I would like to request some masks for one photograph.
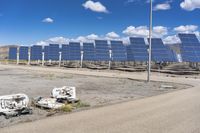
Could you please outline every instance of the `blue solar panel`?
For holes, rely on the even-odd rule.
[[[179,37],[181,41],[181,48],[180,46],[181,50],[182,60],[185,62],[200,62],[200,44],[195,34],[179,34]]]
[[[28,53],[29,47],[23,46],[22,45],[19,49],[19,60],[28,60]]]
[[[50,44],[48,48],[47,47],[48,51],[48,60],[53,60],[58,61],[59,59],[59,55],[60,49],[58,44]]]
[[[130,61],[146,61],[148,60],[148,56],[147,47],[145,43],[144,38],[138,38],[132,37],[131,36],[130,41],[131,44],[127,46],[127,60]]]
[[[69,51],[69,45],[62,45],[62,50],[61,48],[62,56],[62,60],[70,60],[70,58],[69,54],[70,56]]]
[[[42,60],[42,46],[35,45],[31,47],[31,60]]]
[[[81,50],[80,43],[74,42],[70,42],[69,45],[69,60],[81,60]]]
[[[126,47],[127,55],[127,61],[134,61],[134,56],[133,52],[131,48],[131,45],[129,45]]]
[[[127,60],[126,49],[125,44],[124,46],[122,41],[111,41],[111,45],[112,55],[112,60],[115,61],[126,61]]]
[[[44,60],[49,60],[49,55],[48,57],[49,53],[49,46],[44,46],[43,53],[44,51]]]
[[[92,43],[83,43],[83,53],[84,51],[83,56],[83,60],[88,61],[95,61],[96,60],[96,56],[94,44]]]
[[[109,49],[110,49],[108,45],[108,42],[105,40],[95,40],[95,45],[96,57],[98,61],[109,61],[110,59]]]
[[[159,62],[175,62],[177,61],[174,56],[173,52],[167,47],[163,44],[163,42],[161,38],[152,38],[152,61]],[[149,39],[148,40],[149,42]]]
[[[8,56],[9,60],[17,60],[17,47],[10,47],[9,50],[9,58]]]

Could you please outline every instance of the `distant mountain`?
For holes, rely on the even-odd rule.
[[[5,46],[0,46],[0,59],[3,60],[4,59],[8,59],[9,47],[17,47],[17,45],[3,45]]]

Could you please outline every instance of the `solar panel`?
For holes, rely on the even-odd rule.
[[[62,53],[62,60],[69,60],[70,59],[69,52],[69,45],[64,45],[63,43],[61,51]]]
[[[80,43],[76,42],[70,42],[69,45],[69,60],[81,60],[81,50]]]
[[[200,62],[200,44],[195,34],[178,34],[179,37],[181,41],[181,48],[180,46],[181,50],[182,60],[185,62]]]
[[[23,46],[22,45],[19,49],[19,60],[28,60],[28,53],[29,47]]]
[[[95,45],[96,57],[98,61],[109,61],[110,59],[109,49],[108,42],[105,40],[95,40]]]
[[[126,49],[125,44],[124,46],[122,41],[111,41],[111,45],[112,55],[112,60],[115,61],[126,61],[127,60]]]
[[[127,61],[134,61],[134,56],[133,52],[131,48],[131,45],[127,45],[126,49],[127,53]]]
[[[145,43],[144,38],[140,38],[132,37],[130,39],[130,45],[127,46],[127,60],[130,61],[146,61],[148,60],[148,56],[147,47]]]
[[[44,60],[49,60],[49,46],[44,46],[43,53],[44,51]]]
[[[17,47],[10,47],[9,50],[9,58],[8,56],[9,60],[17,60]]]
[[[31,60],[42,60],[42,46],[35,45],[31,47],[31,58],[30,56]]]
[[[176,62],[173,52],[167,47],[163,44],[163,42],[161,38],[152,38],[152,61],[159,62]],[[149,42],[149,39],[148,40]]]
[[[95,61],[96,59],[95,48],[93,43],[83,43],[83,60],[88,61]]]
[[[53,60],[58,61],[59,59],[59,53],[60,51],[59,44],[49,44],[48,51],[48,60]]]

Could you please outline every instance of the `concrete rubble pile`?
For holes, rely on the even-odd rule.
[[[50,109],[58,109],[65,105],[67,103],[74,103],[78,101],[78,99],[76,97],[76,89],[77,88],[73,87],[64,86],[60,88],[54,88],[51,93],[51,96],[46,98],[44,97],[39,97],[34,100],[35,101],[35,105],[43,108]]]
[[[4,115],[6,119],[10,118],[11,117],[18,116],[26,114],[32,114],[32,110],[30,106],[30,104],[29,97],[25,94],[24,94],[18,93],[20,94],[16,94],[0,96],[0,116],[3,115]],[[77,88],[73,87],[64,86],[60,88],[54,88],[51,93],[50,97],[44,98],[46,97],[41,97],[35,98],[33,102],[37,107],[41,107],[45,109],[58,109],[68,103],[74,103],[78,101],[78,100],[76,97],[76,89]]]

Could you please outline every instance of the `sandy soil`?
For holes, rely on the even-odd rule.
[[[81,99],[84,102],[90,104],[91,107],[95,107],[99,106],[108,105],[125,101],[133,100],[135,99],[153,96],[181,89],[184,89],[190,87],[186,85],[172,83],[156,82],[146,83],[142,81],[138,81],[134,80],[118,78],[111,78],[92,76],[79,75],[73,74],[49,72],[45,71],[41,71],[21,69],[16,69],[8,67],[8,68],[4,67],[0,67],[0,95],[3,95],[19,93],[24,93],[28,95],[31,99],[35,97],[42,96],[49,96],[51,91],[55,87],[61,87],[66,85],[69,86],[75,86],[77,89],[77,97]],[[37,108],[33,108],[33,115],[28,115],[17,117],[12,118],[7,120],[2,116],[0,116],[0,127],[8,126],[19,123],[32,121],[44,118],[47,116],[48,112],[44,110],[41,110]],[[175,87],[172,89],[161,88],[161,85],[169,85]],[[73,70],[76,71],[76,69]]]

